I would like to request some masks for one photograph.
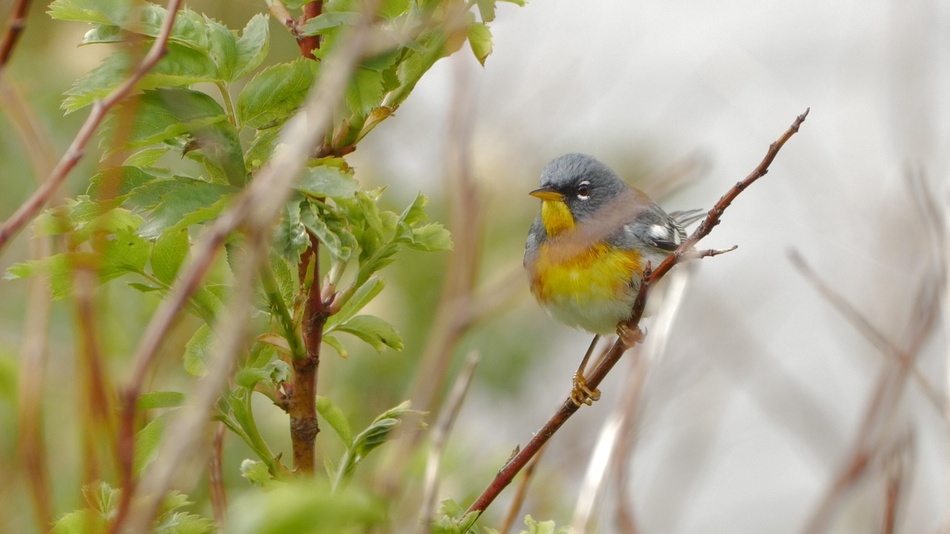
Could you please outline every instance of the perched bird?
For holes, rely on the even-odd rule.
[[[531,290],[539,303],[551,316],[562,323],[600,335],[618,334],[628,336],[623,326],[629,318],[647,265],[657,266],[687,238],[684,227],[702,217],[702,210],[667,213],[642,191],[627,184],[605,164],[588,155],[573,153],[554,158],[543,170],[539,188],[529,193],[542,200],[540,214],[531,226],[525,248],[524,265],[529,274]],[[588,404],[597,398],[597,392],[587,389],[582,375],[589,352],[575,377],[574,399]]]

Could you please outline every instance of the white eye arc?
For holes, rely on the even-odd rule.
[[[587,200],[590,195],[590,181],[584,180],[578,184],[577,193],[577,198],[581,200]]]

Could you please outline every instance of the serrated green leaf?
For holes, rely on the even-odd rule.
[[[383,87],[383,76],[381,72],[371,70],[359,67],[354,73],[345,94],[347,105],[352,112],[359,116],[364,116],[382,104],[384,94]]]
[[[189,250],[189,236],[186,229],[164,232],[154,243],[150,257],[150,264],[153,275],[159,280],[167,285],[171,285]]]
[[[343,170],[336,166],[326,165],[320,165],[305,170],[299,181],[297,189],[306,194],[322,198],[329,197],[344,198],[353,197],[359,187],[358,182],[353,178],[352,173]]]
[[[9,267],[5,273],[4,277],[11,280],[40,275],[48,276],[51,295],[54,300],[61,300],[70,294],[72,289],[72,280],[73,262],[95,262],[95,255],[87,252],[78,252],[71,254],[58,254],[39,260],[32,260]]]
[[[59,20],[118,25],[124,22],[130,14],[132,4],[126,0],[56,0],[49,4],[48,12],[51,18]]]
[[[484,23],[492,22],[495,18],[496,0],[476,0],[476,2],[479,12],[481,20]]]
[[[137,409],[144,410],[179,407],[184,403],[185,397],[183,393],[175,391],[155,391],[142,394],[139,398],[137,404]]]
[[[337,326],[335,330],[348,333],[357,337],[371,346],[378,352],[383,352],[387,346],[399,352],[404,348],[402,339],[394,327],[384,320],[378,317],[369,315],[358,315]]]
[[[248,21],[241,35],[237,40],[236,45],[237,54],[235,71],[231,80],[239,79],[258,67],[267,55],[269,48],[269,37],[268,16],[258,13]]]
[[[468,39],[473,53],[480,64],[484,65],[485,61],[492,51],[492,36],[490,30],[486,24],[479,22],[475,22],[470,25],[468,29]]]
[[[174,43],[168,43],[166,54],[138,84],[137,88],[143,90],[152,89],[158,87],[185,86],[201,82],[211,82],[222,81],[218,74],[216,65],[205,53]],[[66,112],[71,112],[91,104],[98,99],[102,99],[127,78],[133,66],[126,53],[120,51],[105,58],[103,62],[88,74],[78,79],[67,92],[62,107]]]
[[[217,67],[216,75],[225,81],[233,80],[238,58],[237,40],[234,34],[224,25],[210,17],[204,16],[205,30],[208,41],[207,49],[210,57]]]
[[[210,326],[205,324],[199,327],[188,342],[186,343],[183,361],[184,368],[187,373],[192,376],[199,377],[204,375],[206,371],[206,364],[210,357],[211,352],[214,339],[214,333]]]
[[[137,101],[131,101],[121,104],[110,118],[109,124],[110,130],[115,128],[115,117],[134,116],[127,142],[129,146],[136,147],[160,143],[185,134],[197,136],[208,131],[219,131],[212,128],[217,123],[223,123],[216,127],[221,131],[225,131],[230,125],[227,121],[226,113],[214,99],[202,92],[181,88],[169,88],[145,91]],[[232,135],[236,140],[236,131]],[[201,139],[207,143],[212,141]]]
[[[431,223],[412,228],[412,240],[409,244],[410,248],[427,251],[443,251],[452,250],[453,244],[450,232],[440,223]]]
[[[93,534],[106,533],[108,530],[108,524],[107,520],[103,515],[91,510],[85,509],[74,511],[66,514],[55,522],[51,531],[52,534]]]
[[[238,98],[237,111],[240,122],[245,126],[257,129],[262,129],[275,126],[283,122],[294,113],[303,102],[314,79],[315,62],[304,58],[299,58],[294,61],[271,66],[258,73],[244,88]]]
[[[331,427],[339,438],[341,439],[345,446],[350,447],[353,443],[353,436],[351,427],[342,410],[328,398],[318,395],[316,398],[316,410],[320,415]]]
[[[357,246],[357,242],[349,225],[349,220],[338,211],[323,203],[308,204],[301,211],[301,221],[309,231],[314,233],[326,247],[334,260],[342,263],[349,260]]]
[[[133,233],[129,232],[116,234],[106,241],[101,253],[101,262],[99,270],[100,281],[106,281],[130,273],[144,273],[152,244]]]
[[[169,152],[169,147],[153,147],[143,149],[136,152],[131,155],[123,162],[123,166],[127,166],[142,169],[143,168],[154,167],[160,158]]]
[[[149,219],[138,230],[139,234],[148,239],[156,238],[166,231],[180,229],[215,218],[221,213],[238,189],[222,184],[214,184],[186,178],[175,178],[170,180],[157,180],[131,191],[129,197],[129,203],[146,205],[158,198],[158,203],[153,206]]]

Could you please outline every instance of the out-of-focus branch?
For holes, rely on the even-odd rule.
[[[896,440],[890,434],[905,388],[923,344],[930,336],[939,313],[939,301],[934,290],[934,280],[926,279],[918,292],[916,312],[908,322],[911,328],[906,348],[898,350],[883,368],[866,406],[861,425],[852,445],[851,450],[803,532],[807,534],[819,534],[827,530],[847,494],[873,469],[880,469],[886,452]],[[825,283],[817,283],[818,277],[798,255],[792,255],[793,260],[809,281],[813,282],[827,299],[847,317],[858,316],[861,331],[874,344],[885,338],[877,331],[851,306]]]
[[[719,222],[724,211],[736,197],[767,172],[772,162],[785,143],[798,131],[808,114],[807,108],[779,139],[770,145],[765,157],[749,175],[730,189],[713,207],[699,226],[682,245],[654,269],[648,268],[634,304],[631,317],[625,325],[630,332],[639,332],[639,322],[643,314],[649,289],[677,264],[696,257],[695,245],[710,233]],[[481,513],[488,507],[513,478],[570,417],[579,410],[579,405],[569,396],[550,420],[538,430],[530,441],[504,465],[490,484],[468,509],[468,513]],[[621,336],[587,378],[587,385],[592,390],[596,389],[628,348],[627,341]],[[720,251],[699,251],[698,256],[714,255]]]
[[[149,51],[129,78],[111,92],[102,100],[97,101],[93,104],[91,113],[56,166],[44,182],[0,227],[0,253],[13,237],[19,233],[26,224],[34,218],[53,195],[84,154],[85,147],[109,110],[126,97],[140,80],[153,68],[166,52],[166,46],[181,0],[169,0],[167,7],[167,15],[161,29]]]
[[[6,32],[0,44],[0,73],[1,73],[11,57],[16,45],[26,26],[26,17],[29,10],[30,0],[15,0],[11,10]]]
[[[445,407],[440,414],[431,434],[431,449],[427,459],[425,471],[420,528],[422,534],[430,533],[436,505],[441,460],[448,437],[457,418],[480,359],[480,354],[472,351],[466,358],[464,366],[457,377],[450,393]]]

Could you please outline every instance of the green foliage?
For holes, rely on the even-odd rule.
[[[386,521],[385,505],[345,486],[368,455],[386,443],[411,409],[406,401],[378,415],[362,431],[352,425],[344,410],[325,397],[316,398],[316,411],[344,448],[337,460],[324,460],[329,472],[325,481],[289,479],[282,452],[263,437],[251,401],[259,394],[285,409],[304,350],[304,311],[312,290],[324,300],[322,342],[345,358],[354,339],[380,352],[404,350],[404,339],[384,317],[364,312],[386,287],[384,270],[406,250],[445,251],[453,247],[448,231],[426,213],[427,198],[421,193],[401,212],[384,209],[384,188],[365,189],[345,158],[366,135],[395,112],[434,62],[459,50],[467,42],[482,65],[493,49],[489,24],[495,17],[495,0],[384,0],[372,22],[383,37],[371,56],[361,58],[334,114],[333,125],[312,153],[274,227],[268,265],[261,272],[258,305],[262,319],[253,323],[248,352],[241,355],[238,371],[218,401],[214,416],[249,448],[254,458],[224,468],[240,472],[249,490],[233,507],[233,532],[338,532],[372,528]],[[178,10],[163,57],[136,85],[130,96],[109,111],[101,133],[102,159],[85,192],[44,213],[34,223],[35,234],[60,237],[65,248],[49,257],[13,265],[4,273],[6,279],[46,276],[54,299],[70,297],[78,269],[94,273],[99,285],[121,280],[151,302],[166,299],[193,257],[192,247],[207,226],[224,214],[281,146],[280,129],[300,108],[343,38],[354,25],[366,23],[357,0],[325,1],[322,14],[301,25],[303,34],[322,38],[314,61],[303,58],[264,66],[270,44],[268,15],[256,14],[238,31],[188,8]],[[126,81],[158,34],[169,13],[160,5],[122,0],[55,0],[48,5],[51,18],[90,25],[80,44],[110,47],[111,54],[67,90],[61,108],[69,113],[94,104]],[[180,354],[182,381],[205,376],[208,358],[219,336],[216,321],[231,292],[231,265],[222,258],[188,298],[187,310],[200,320]],[[181,391],[146,391],[138,398],[132,468],[137,475],[156,459],[170,414],[190,401]],[[102,482],[83,488],[84,506],[59,518],[53,532],[106,532],[115,516],[122,491]],[[199,533],[214,530],[212,521],[182,510],[191,504],[183,494],[171,493],[151,530],[166,533]],[[226,238],[227,259],[245,242],[241,229]],[[294,10],[307,2],[291,0],[284,4]],[[301,265],[302,258],[318,257],[317,261]]]
[[[113,488],[105,482],[99,482],[82,487],[82,493],[86,504],[84,508],[68,513],[56,521],[51,531],[55,534],[95,534],[109,532],[109,521],[115,518],[122,491]],[[172,492],[164,500],[161,512],[151,531],[163,534],[200,534],[215,531],[214,521],[182,510],[192,504],[184,494]]]

